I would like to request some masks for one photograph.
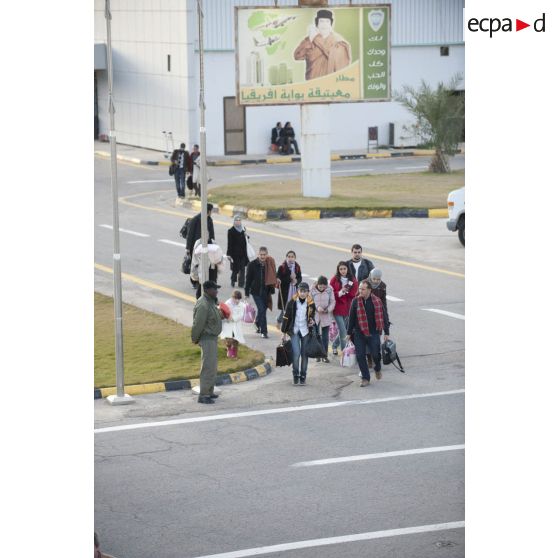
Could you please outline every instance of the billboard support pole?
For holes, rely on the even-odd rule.
[[[314,197],[329,198],[331,194],[330,119],[330,104],[303,104],[301,108],[301,140],[300,144],[301,154],[301,184],[303,197]],[[327,0],[298,0],[298,6],[312,7],[327,6]]]
[[[205,94],[204,71],[204,45],[203,22],[204,15],[203,8],[203,0],[197,0],[198,18],[199,53],[200,75],[200,90],[199,99],[200,121],[200,175],[201,219],[201,264],[200,283],[202,284],[209,279],[208,238],[207,187],[206,141],[205,112]]]

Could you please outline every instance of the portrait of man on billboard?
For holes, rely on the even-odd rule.
[[[303,39],[294,52],[294,60],[305,60],[306,65],[305,80],[311,80],[338,71],[348,66],[351,62],[351,46],[342,36],[333,31],[333,12],[325,9],[319,9],[317,13],[313,24],[308,27],[308,36]]]

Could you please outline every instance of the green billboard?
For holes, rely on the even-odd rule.
[[[235,13],[237,102],[241,105],[260,105],[378,101],[390,100],[391,91],[390,44],[390,4],[364,6],[300,8],[270,8],[236,7]]]

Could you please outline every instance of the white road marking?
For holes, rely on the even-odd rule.
[[[187,424],[256,416],[276,414],[332,408],[344,406],[373,404],[418,399],[423,398],[462,394],[466,391],[463,389],[449,391],[415,394],[385,398],[368,400],[352,400],[341,402],[326,403],[322,404],[306,405],[295,407],[287,407],[235,413],[228,413],[154,422],[140,423],[109,427],[94,429],[95,434],[139,429]]]
[[[275,177],[279,178],[282,176],[295,176],[301,173],[270,173],[268,174],[254,174],[242,175],[238,175],[237,178],[251,178],[270,177]]]
[[[173,179],[160,179],[156,180],[145,180],[129,181],[126,183],[131,184],[150,183],[160,183],[175,182],[175,180]]]
[[[405,300],[403,299],[389,295],[386,295],[386,299],[392,301],[397,302],[401,302]]]
[[[141,233],[124,229],[120,228],[119,231],[123,233],[129,234],[141,237],[147,237],[151,236],[149,234]],[[101,224],[100,227],[106,228],[112,230],[113,230],[113,226],[105,224]]]
[[[173,241],[165,239],[158,239],[158,241],[164,243],[181,247],[181,248],[185,249],[185,241],[181,242]]]
[[[424,308],[423,310],[436,313],[447,316],[462,320],[465,320],[465,315],[455,313],[447,311],[440,310],[438,309]]]
[[[452,522],[386,530],[361,533],[356,534],[300,541],[254,548],[209,555],[199,556],[196,558],[241,558],[294,550],[361,541],[415,534],[449,530],[454,529],[461,529],[465,527],[465,521]]]
[[[426,169],[429,167],[427,166],[403,166],[399,167],[395,167],[396,170],[400,170],[415,169]]]
[[[460,450],[466,447],[463,445],[453,445],[451,446],[446,446],[406,450],[369,454],[365,454],[343,457],[317,460],[295,463],[290,466],[294,467],[308,467],[320,465],[325,465],[349,462],[402,456],[450,451]]]
[[[332,175],[334,173],[354,173],[363,172],[376,171],[379,169],[375,168],[360,168],[358,169],[353,169],[335,170],[331,171]]]

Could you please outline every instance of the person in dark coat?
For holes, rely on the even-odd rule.
[[[390,324],[387,306],[387,285],[382,280],[382,271],[375,267],[370,273],[369,277],[372,287],[372,294],[380,299],[382,302],[384,314],[384,319],[388,333]],[[369,368],[372,368],[373,364],[372,354],[367,351],[367,359]],[[376,376],[379,380],[381,377],[381,372],[377,371]]]
[[[278,286],[279,290],[277,305],[280,312],[277,318],[278,328],[281,325],[285,308],[289,300],[296,294],[298,286],[302,280],[301,267],[296,261],[296,253],[291,250],[287,252],[285,261],[279,267],[277,271]]]
[[[234,215],[233,225],[228,231],[227,256],[232,257],[231,268],[231,287],[234,287],[238,276],[238,286],[244,289],[246,267],[249,262],[247,254],[247,237],[246,229],[243,227],[240,215]]]
[[[298,144],[295,138],[295,132],[290,122],[286,122],[285,127],[281,130],[282,146],[283,150],[282,151],[283,154],[290,154],[291,150],[291,145],[293,145],[295,150],[296,154],[300,155]]]
[[[374,362],[374,369],[377,380],[381,379],[381,342],[380,337],[384,332],[384,341],[388,340],[389,332],[389,326],[384,319],[383,305],[380,299],[372,294],[372,285],[369,279],[365,279],[359,285],[359,296],[352,300],[347,330],[347,337],[355,344],[356,356],[362,378],[361,387],[369,386],[370,382],[370,374],[366,356],[368,350],[371,354]]]
[[[261,337],[267,339],[268,337],[267,318],[266,314],[268,307],[268,301],[276,288],[270,283],[275,280],[275,264],[273,258],[269,256],[267,248],[263,246],[259,248],[258,257],[249,263],[247,267],[245,287],[245,296],[247,300],[252,295],[257,308],[257,315],[256,319],[257,333],[261,334]]]
[[[186,175],[192,172],[192,164],[190,156],[185,144],[181,143],[179,149],[175,149],[172,154],[170,159],[174,169],[174,176],[178,199],[184,199],[185,195]]]
[[[362,246],[359,244],[354,244],[351,249],[352,259],[346,262],[353,276],[360,282],[365,279],[368,279],[370,272],[374,269],[374,265],[372,261],[362,257]]]
[[[188,230],[188,234],[186,242],[186,249],[191,257],[193,255],[194,245],[197,240],[201,238],[201,213],[200,213],[193,217],[189,224]],[[212,240],[215,241],[215,235],[213,222],[211,216],[213,205],[209,203],[207,204],[208,234],[208,240]]]
[[[276,145],[279,151],[280,151],[283,144],[283,139],[281,136],[282,127],[281,122],[277,122],[276,127],[272,128],[271,135],[271,143],[272,145]]]

